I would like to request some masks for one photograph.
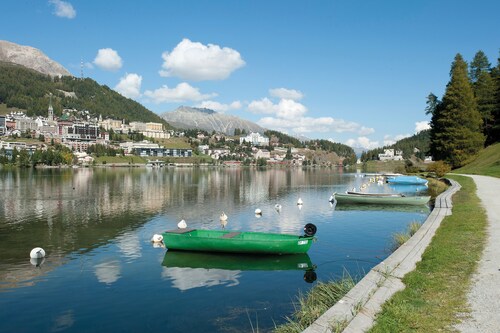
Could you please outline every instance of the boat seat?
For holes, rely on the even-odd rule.
[[[232,238],[242,233],[240,232],[232,232],[224,234],[221,238]]]
[[[175,229],[173,230],[169,230],[165,232],[170,233],[180,234],[187,233],[195,230],[197,229]]]

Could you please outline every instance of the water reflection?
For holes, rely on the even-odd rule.
[[[367,211],[343,211],[331,206],[328,200],[332,192],[341,192],[362,184],[361,179],[353,175],[325,169],[262,170],[197,168],[149,170],[137,168],[109,168],[104,169],[36,170],[0,170],[0,286],[0,332],[46,332],[50,331],[81,332],[96,330],[127,331],[161,330],[170,332],[203,331],[249,331],[247,311],[233,312],[234,316],[220,325],[225,314],[236,309],[263,309],[259,314],[259,331],[270,330],[294,309],[290,301],[298,292],[307,292],[318,273],[318,280],[328,280],[346,270],[351,273],[365,272],[385,258],[387,242],[392,232],[402,232],[411,221],[424,221],[427,212]],[[260,257],[256,260],[238,255],[233,258],[224,255],[208,258],[202,253],[191,256],[151,246],[151,236],[177,227],[179,221],[184,218],[192,229],[221,229],[220,216],[223,211],[228,216],[226,229],[235,230],[300,234],[307,222],[318,225],[317,241],[306,256]],[[48,254],[43,265],[33,266],[29,259],[30,250],[42,246]],[[379,191],[393,191],[386,185],[380,185]],[[303,199],[303,206],[297,207],[298,198]],[[262,215],[255,216],[255,209],[261,209]],[[313,261],[320,269],[311,270]]]
[[[336,211],[365,211],[398,212],[430,214],[430,207],[427,205],[422,205],[418,206],[412,205],[393,205],[371,204],[346,204],[342,203],[341,205],[332,204],[332,208],[333,206]]]
[[[115,260],[111,260],[106,262],[101,263],[94,266],[94,272],[99,282],[106,284],[112,284],[120,279],[121,273],[121,266],[119,261]]]
[[[238,279],[242,271],[271,271],[300,270],[305,271],[304,276],[304,280],[310,283],[316,280],[315,267],[312,263],[310,257],[306,254],[280,255],[240,255],[221,253],[208,253],[177,251],[167,251],[161,265],[165,267],[162,276],[173,281],[173,285],[177,288],[183,290],[198,287],[208,287],[229,282],[228,286],[235,286],[239,284]]]

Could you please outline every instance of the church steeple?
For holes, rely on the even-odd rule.
[[[49,121],[53,121],[54,119],[52,103],[51,104],[52,97],[52,93],[50,93],[50,97],[48,111],[48,119]]]

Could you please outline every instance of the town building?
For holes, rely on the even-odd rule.
[[[1,115],[0,116],[0,135],[5,135],[7,130],[6,129],[6,117]]]
[[[402,151],[391,149],[385,149],[383,154],[378,154],[378,157],[380,161],[387,161],[391,160],[398,161],[403,160]]]
[[[248,135],[244,137],[240,137],[240,144],[246,143],[250,143],[255,146],[268,146],[269,144],[269,138],[258,133],[253,132]]]

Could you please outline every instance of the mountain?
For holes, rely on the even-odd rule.
[[[199,129],[204,130],[210,133],[213,131],[224,133],[227,135],[233,135],[236,128],[237,129],[245,130],[247,133],[254,132],[264,133],[265,129],[252,122],[238,118],[239,117],[219,113],[209,109],[182,106],[173,111],[162,114],[161,117],[173,126],[177,128],[186,129]]]
[[[81,110],[88,110],[91,116],[116,119],[128,122],[132,121],[164,123],[166,129],[172,128],[161,117],[135,101],[125,97],[104,85],[100,85],[95,81],[89,78],[79,79],[72,76],[52,77],[17,64],[0,61],[0,104],[6,104],[7,108],[18,108],[26,111],[27,115],[32,116],[41,115],[46,117],[49,104],[49,97],[52,92],[52,103],[55,116],[61,116],[64,108]]]
[[[34,70],[45,75],[56,76],[71,76],[71,73],[58,63],[46,56],[44,53],[37,49],[32,47],[19,45],[8,41],[0,40],[0,61],[17,64]]]

